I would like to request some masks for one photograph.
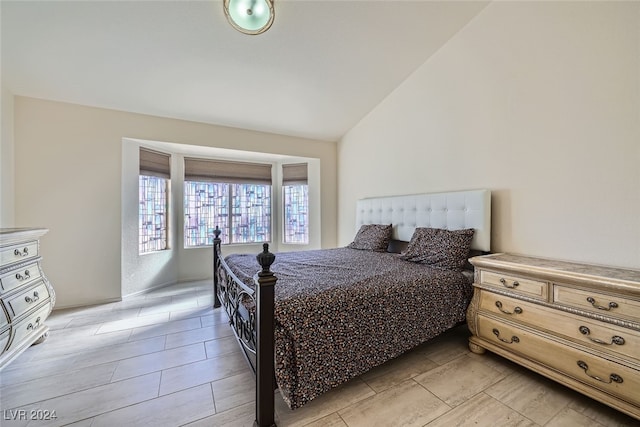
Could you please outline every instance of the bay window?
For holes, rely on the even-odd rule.
[[[221,238],[223,244],[242,243],[255,243],[270,242],[271,235],[271,164],[253,163],[191,158],[185,158],[184,203],[184,246],[188,248],[213,245],[213,231],[217,225],[222,231]]]
[[[164,250],[168,248],[168,205],[170,185],[170,155],[140,147],[139,202],[139,254]]]
[[[309,207],[307,175],[307,163],[300,164],[283,164],[283,185],[282,183],[284,217],[283,220],[283,242],[293,244],[309,244]]]

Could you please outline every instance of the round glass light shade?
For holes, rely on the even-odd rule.
[[[253,35],[262,33],[269,29],[273,22],[274,18],[274,13],[273,0],[224,0],[224,11],[227,18],[231,25],[240,32]]]

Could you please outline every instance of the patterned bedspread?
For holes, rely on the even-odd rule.
[[[278,253],[271,268],[278,279],[275,288],[275,322],[276,380],[287,405],[294,409],[336,386],[375,367],[436,336],[465,319],[465,313],[472,295],[472,288],[468,280],[461,272],[435,269],[423,265],[401,260],[396,254],[339,248],[323,250]],[[227,264],[244,283],[253,286],[253,277],[260,268],[254,255],[235,254],[226,257]]]

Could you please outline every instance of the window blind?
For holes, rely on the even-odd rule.
[[[140,171],[140,175],[144,175],[155,176],[170,179],[170,155],[168,154],[155,151],[141,147],[139,157]]]
[[[185,181],[202,181],[232,183],[250,183],[271,185],[271,174],[272,164],[266,164],[218,160],[191,158],[185,158]]]
[[[298,164],[282,164],[283,174],[283,185],[307,184],[308,179],[307,170],[307,163],[302,163]]]

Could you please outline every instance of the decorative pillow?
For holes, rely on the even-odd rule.
[[[408,261],[426,264],[436,268],[460,270],[464,267],[466,261],[469,254],[472,239],[474,233],[474,229],[451,230],[432,228],[416,228],[406,251],[400,254],[400,258]]]
[[[364,250],[378,251],[382,252],[386,251],[392,236],[392,225],[374,224],[366,224],[361,226],[354,239],[354,241],[347,246],[348,248]]]

